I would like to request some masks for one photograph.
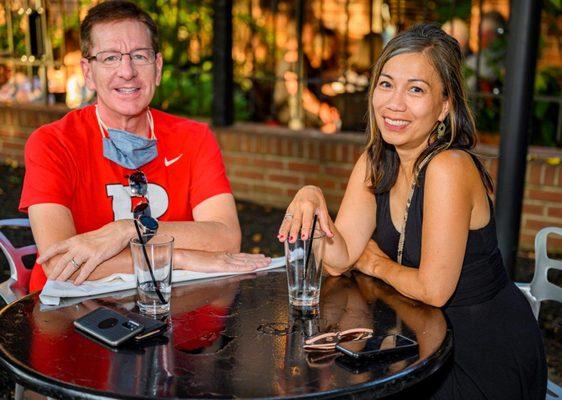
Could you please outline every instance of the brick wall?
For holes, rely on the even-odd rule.
[[[313,184],[323,188],[330,210],[337,211],[353,166],[363,149],[365,138],[363,134],[324,135],[316,131],[305,131],[297,133],[278,127],[267,127],[259,124],[239,123],[233,127],[217,129],[216,133],[223,153],[228,174],[236,197],[242,199],[283,208],[287,207],[297,190],[304,185]],[[562,150],[530,147],[527,167],[524,206],[521,224],[520,245],[521,249],[533,249],[535,232],[546,226],[562,226],[562,166],[560,162]],[[494,179],[497,173],[498,147],[491,145],[481,145],[477,151],[485,156],[484,163]],[[549,248],[557,252],[562,252],[562,240],[550,239]]]
[[[216,134],[223,153],[228,174],[236,197],[261,204],[283,208],[287,206],[298,189],[304,185],[311,184],[322,187],[331,210],[336,211],[341,199],[354,163],[362,151],[365,141],[364,134],[352,134],[325,135],[315,131],[293,132],[281,127],[272,127],[261,124],[239,123],[232,127],[216,129]],[[521,227],[520,245],[523,250],[533,248],[534,236],[539,229],[546,226],[562,226],[562,166],[560,162],[562,150],[530,147],[527,169],[524,205]],[[59,118],[67,111],[64,107],[18,106],[0,106],[0,160],[14,160],[23,164],[23,146],[28,135],[38,126]],[[481,145],[479,152],[488,156],[484,163],[493,177],[497,174],[497,146]],[[551,249],[562,252],[562,240],[551,243]]]
[[[53,106],[47,107],[40,105],[29,104],[23,105],[10,105],[0,104],[0,160],[14,160],[19,163],[23,163],[23,149],[28,136],[34,130],[39,126],[53,121],[62,117],[69,110],[64,106]]]

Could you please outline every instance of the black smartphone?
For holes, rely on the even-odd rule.
[[[358,359],[361,358],[370,358],[381,355],[385,355],[400,352],[408,352],[417,349],[418,345],[416,341],[398,334],[388,334],[390,335],[376,336],[367,339],[338,343],[335,349],[345,354]]]
[[[100,307],[76,320],[73,322],[76,328],[111,346],[117,346],[138,335],[145,329],[142,324],[131,319],[115,311],[105,307]]]
[[[156,337],[165,332],[167,328],[167,322],[152,318],[141,315],[136,313],[129,312],[125,315],[127,317],[143,326],[143,331],[132,338],[138,342],[146,340],[152,338]]]

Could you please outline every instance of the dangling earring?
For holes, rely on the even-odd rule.
[[[437,137],[438,139],[442,139],[445,135],[446,130],[446,126],[443,121],[440,121],[437,128]]]

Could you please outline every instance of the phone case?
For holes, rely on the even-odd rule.
[[[99,340],[112,346],[117,346],[125,342],[129,339],[141,333],[145,329],[141,324],[113,310],[103,307],[101,307],[93,311],[74,321],[75,327]]]
[[[157,319],[150,318],[136,313],[128,312],[126,315],[127,317],[143,326],[144,330],[138,335],[134,336],[134,340],[138,342],[148,339],[153,338],[165,332],[167,328],[167,322],[161,321]]]
[[[346,342],[336,344],[336,349],[346,355],[357,359],[368,358],[385,355],[389,355],[399,353],[409,353],[416,350],[418,346],[417,342],[411,339],[396,333],[395,335],[375,336],[371,338],[362,340]],[[385,348],[383,345],[385,339],[395,340],[393,344]]]

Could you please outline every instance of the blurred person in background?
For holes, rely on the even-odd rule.
[[[277,75],[280,79],[275,83],[274,98],[277,120],[293,129],[300,129],[305,126],[318,128],[325,133],[336,133],[341,127],[341,117],[338,110],[333,106],[331,97],[335,95],[327,81],[336,80],[340,73],[337,57],[338,42],[336,32],[322,27],[318,32],[311,24],[307,23],[303,27],[302,43],[303,47],[303,75],[300,79],[304,81],[301,104],[297,104],[299,83],[298,68],[298,47],[296,38],[291,39],[287,44],[287,50],[277,68]],[[304,121],[299,119],[299,106],[304,110]]]
[[[461,49],[462,55],[466,58],[471,52],[469,44],[470,35],[469,28],[466,22],[458,18],[454,18],[446,22],[442,26],[442,30],[457,40]]]
[[[470,90],[476,90],[489,93],[490,91],[498,95],[501,88],[501,79],[503,75],[506,46],[505,36],[507,23],[502,14],[497,11],[491,11],[483,14],[481,22],[480,31],[479,51],[468,55],[466,59],[465,64],[468,70],[466,79],[467,85]]]

